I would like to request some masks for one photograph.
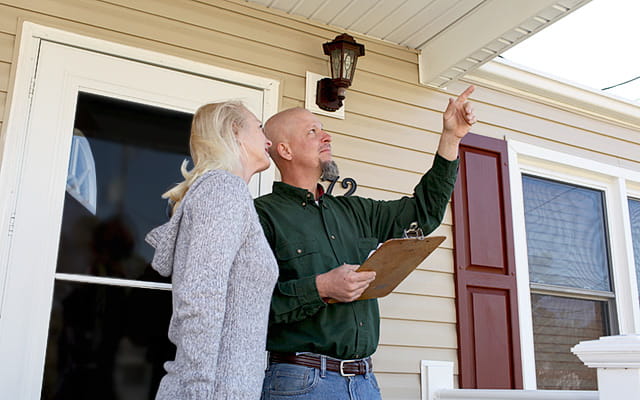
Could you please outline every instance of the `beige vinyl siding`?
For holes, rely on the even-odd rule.
[[[229,69],[279,80],[281,91],[280,109],[304,105],[305,71],[328,74],[328,63],[320,45],[342,32],[239,0],[135,0],[51,0],[25,1],[9,0],[0,5],[0,105],[3,111],[7,102],[11,64],[15,57],[16,34],[20,21],[30,21],[101,39],[172,55]],[[355,178],[359,186],[357,194],[378,199],[391,199],[410,194],[419,177],[431,165],[441,129],[441,113],[447,103],[448,93],[418,85],[417,52],[357,35],[357,40],[366,46],[366,56],[359,60],[354,84],[347,93],[346,120],[320,117],[334,140],[334,152],[343,176]],[[420,399],[419,367],[421,359],[456,361],[457,346],[451,211],[449,207],[443,224],[434,234],[447,236],[447,240],[391,295],[380,302],[382,314],[380,348],[373,359],[385,400]],[[639,170],[640,136],[637,130],[613,125],[540,103],[518,98],[487,88],[479,88],[472,98],[480,121],[472,128],[475,133],[498,138],[508,137],[569,153]],[[460,92],[465,85],[456,83],[449,88],[454,93]]]

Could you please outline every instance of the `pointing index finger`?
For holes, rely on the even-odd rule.
[[[475,90],[475,86],[474,85],[470,85],[457,99],[456,102],[463,103],[466,101],[467,101],[468,96],[470,96],[473,92]]]

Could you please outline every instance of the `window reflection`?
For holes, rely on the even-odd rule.
[[[606,327],[606,308],[603,302],[544,295],[531,294],[534,335],[534,347],[536,362],[537,388],[541,390],[597,390],[597,382],[596,369],[588,368],[570,351],[571,347],[585,340],[595,340],[608,334]]]
[[[89,211],[95,216],[96,212],[97,182],[96,180],[95,163],[91,150],[89,142],[80,129],[74,129],[68,171],[66,191]]]

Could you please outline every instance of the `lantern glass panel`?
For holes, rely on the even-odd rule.
[[[344,53],[344,57],[343,68],[342,78],[347,80],[352,81],[354,69],[355,61],[355,53],[353,49],[345,49]]]
[[[341,77],[341,73],[342,65],[341,67],[342,56],[341,52],[342,53],[341,49],[338,48],[331,51],[330,60],[331,58],[332,78],[334,79],[338,79]]]

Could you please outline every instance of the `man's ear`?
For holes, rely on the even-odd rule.
[[[290,162],[293,157],[292,153],[291,148],[288,143],[281,142],[276,145],[276,150],[279,157]]]

